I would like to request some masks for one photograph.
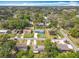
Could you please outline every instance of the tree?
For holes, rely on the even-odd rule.
[[[16,42],[14,41],[7,41],[5,42],[4,43],[0,45],[1,46],[0,49],[0,57],[3,57],[1,58],[6,57],[4,58],[9,57],[11,56],[11,54],[12,48],[13,50]]]
[[[72,28],[70,31],[71,36],[76,37],[76,38],[79,37],[79,30],[76,28]]]
[[[12,19],[13,20],[9,20],[1,26],[3,26],[3,28],[10,29],[23,29],[23,28],[31,26],[32,25],[28,22],[30,21],[24,20]]]
[[[58,21],[56,20],[51,20],[50,23],[51,24],[47,27],[51,28],[55,28],[53,27],[57,28]]]
[[[9,36],[6,34],[0,34],[0,42],[3,42],[3,44],[5,40],[6,42],[8,38],[9,40]]]
[[[29,45],[27,51],[21,50],[18,51],[16,55],[17,58],[33,58],[34,56],[33,52],[30,48],[29,50]]]
[[[55,44],[50,41],[50,39],[46,39],[48,40],[45,40],[45,51],[47,52],[47,56],[51,58],[52,57],[53,57],[57,56],[59,52]]]

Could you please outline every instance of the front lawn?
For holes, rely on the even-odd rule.
[[[35,26],[35,29],[45,29],[45,27],[37,26]]]
[[[24,34],[24,38],[33,38],[34,36],[34,34],[32,33],[30,34]]]
[[[7,36],[5,37],[9,38],[12,38],[16,36],[15,34],[0,34],[0,38]]]
[[[37,45],[44,45],[44,41],[38,40],[37,41]]]
[[[38,33],[37,37],[38,35],[38,38],[45,38],[45,34]]]

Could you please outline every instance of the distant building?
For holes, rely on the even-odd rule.
[[[37,23],[36,26],[45,26],[45,24],[43,23]]]
[[[10,32],[7,30],[0,30],[0,34],[6,34]]]

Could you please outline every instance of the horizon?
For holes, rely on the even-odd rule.
[[[0,6],[79,6],[79,1],[0,1]]]

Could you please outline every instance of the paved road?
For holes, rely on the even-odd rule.
[[[67,35],[64,31],[64,29],[60,29],[60,31],[67,40],[68,41],[69,41],[71,45],[72,45],[75,52],[76,52],[78,48],[77,48],[73,42],[69,39]]]

